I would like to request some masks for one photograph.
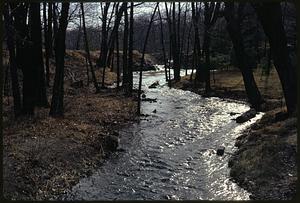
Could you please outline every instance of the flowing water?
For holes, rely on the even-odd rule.
[[[165,83],[163,70],[153,72],[148,72],[143,74],[143,88],[148,98],[157,98],[157,103],[142,102],[142,113],[149,116],[142,116],[140,122],[130,124],[130,126],[120,130],[120,147],[126,151],[116,152],[90,177],[84,178],[67,193],[63,199],[72,200],[153,200],[176,199],[235,200],[244,200],[249,199],[249,193],[241,188],[231,181],[229,175],[228,160],[235,149],[234,144],[236,139],[245,128],[262,116],[260,115],[243,124],[237,124],[233,119],[250,108],[247,105],[239,102],[224,100],[217,98],[204,98],[192,92],[169,88]],[[221,156],[216,156],[216,150],[221,146],[225,146],[225,154]],[[146,88],[155,81],[160,81],[160,87],[153,89]]]

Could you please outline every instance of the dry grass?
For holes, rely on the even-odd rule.
[[[66,63],[66,68],[68,73],[65,78],[65,99],[64,97],[65,109],[64,118],[59,118],[55,119],[48,116],[49,112],[49,108],[40,108],[36,109],[35,116],[31,118],[22,118],[14,120],[12,112],[12,97],[4,97],[3,114],[4,128],[3,132],[4,152],[4,181],[4,196],[9,199],[33,199],[37,200],[48,199],[62,193],[65,189],[69,188],[77,182],[82,176],[89,175],[93,169],[99,165],[103,159],[103,148],[102,138],[109,134],[116,134],[119,127],[127,123],[131,120],[135,119],[136,103],[133,98],[123,96],[121,92],[117,92],[113,90],[105,90],[101,93],[95,95],[95,90],[92,84],[86,86],[87,82],[86,65],[85,63],[84,52],[67,50]],[[116,74],[107,70],[105,84],[110,86],[116,79]],[[77,81],[82,80],[85,87],[77,88],[72,88],[70,85],[75,77]],[[53,60],[51,60],[51,78],[53,81],[55,69]],[[96,74],[99,82],[102,75],[102,70],[96,70]],[[48,88],[48,95],[52,95],[52,89]],[[93,57],[93,64],[97,57]],[[9,98],[11,104],[7,104]],[[69,75],[74,75],[72,79]]]

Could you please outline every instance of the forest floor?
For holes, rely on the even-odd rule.
[[[286,109],[284,106],[284,101],[280,83],[276,72],[273,68],[269,76],[262,76],[261,71],[255,71],[254,76],[262,95],[266,102],[264,106],[264,114],[262,118],[246,130],[241,136],[237,138],[235,145],[238,149],[232,157],[228,164],[231,169],[230,174],[234,181],[251,193],[250,199],[270,200],[273,199],[290,199],[295,198],[296,194],[297,171],[296,160],[297,138],[297,117],[293,116],[288,119],[285,115]],[[243,82],[241,74],[238,70],[226,70],[215,72],[211,80],[212,92],[209,96],[214,96],[226,99],[233,99],[246,101],[246,96]],[[204,95],[204,88],[196,88],[190,80],[190,76],[184,76],[180,82],[173,83],[173,87],[192,91]]]
[[[100,93],[96,94],[92,83],[87,86],[87,78],[84,54],[82,51],[72,51],[68,50],[66,56],[65,95],[64,99],[65,111],[63,118],[53,118],[49,117],[49,108],[36,108],[34,117],[28,118],[20,118],[14,121],[13,114],[12,97],[4,96],[3,101],[3,143],[4,147],[3,154],[3,176],[4,196],[6,199],[29,200],[41,200],[50,199],[60,194],[78,182],[80,178],[84,177],[91,174],[93,169],[100,165],[110,150],[109,146],[105,145],[105,138],[109,135],[118,136],[118,128],[136,119],[136,97],[126,97],[123,92],[112,89],[102,89]],[[105,82],[106,86],[112,85],[116,78],[116,74],[107,70]],[[51,76],[52,82],[55,73],[53,60],[51,60]],[[74,81],[82,81],[83,86],[73,87]],[[102,74],[101,70],[97,70],[96,74],[99,82]],[[48,88],[48,96],[52,94],[52,88]],[[96,55],[93,52],[92,58],[95,62]],[[47,101],[51,102],[51,97],[49,96]]]

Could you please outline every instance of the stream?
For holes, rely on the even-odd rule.
[[[236,148],[234,146],[235,140],[242,132],[246,128],[262,116],[261,114],[243,124],[237,124],[233,119],[250,109],[245,103],[217,98],[216,97],[204,98],[192,92],[169,88],[164,80],[164,70],[143,72],[143,89],[148,98],[157,98],[157,102],[142,102],[142,113],[149,116],[142,116],[139,122],[133,123],[119,131],[120,137],[120,145],[125,151],[113,153],[97,171],[89,177],[81,179],[79,183],[73,187],[71,191],[67,192],[62,199],[67,200],[180,200],[248,200],[250,194],[231,181],[229,175],[228,160]],[[225,146],[225,154],[221,156],[216,155],[216,150],[221,146]],[[159,87],[152,89],[148,88],[154,81],[159,81]],[[135,84],[139,74],[135,73]],[[183,76],[186,71],[182,71]]]

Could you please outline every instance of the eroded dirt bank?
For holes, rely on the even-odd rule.
[[[92,84],[87,87],[87,80],[84,53],[79,51],[67,51],[66,59],[65,92],[64,105],[65,103],[65,111],[64,118],[58,118],[56,119],[49,117],[49,108],[40,108],[36,109],[35,116],[30,118],[21,118],[14,120],[13,115],[12,96],[4,97],[3,106],[3,136],[4,151],[3,164],[3,176],[4,196],[6,199],[29,200],[45,200],[62,193],[66,189],[77,183],[79,179],[88,175],[102,163],[103,159],[113,146],[109,146],[106,141],[109,136],[113,136],[118,137],[117,129],[128,122],[135,119],[136,105],[135,97],[125,97],[122,91],[117,92],[116,90],[104,89],[99,93],[95,94],[95,90]],[[112,85],[116,78],[116,74],[107,70],[105,82],[106,86]],[[54,61],[51,59],[51,76],[53,82],[54,66]],[[96,76],[100,79],[102,74],[102,70],[96,70]],[[50,87],[47,94],[52,96],[52,90]],[[79,81],[79,86],[71,85]],[[51,96],[47,99],[51,102]]]
[[[252,193],[250,198],[263,200],[278,199],[282,200],[295,198],[296,194],[297,170],[296,160],[297,138],[297,117],[295,116],[288,118],[285,115],[284,101],[279,80],[275,70],[273,69],[269,76],[262,76],[259,71],[254,72],[255,79],[263,97],[266,102],[263,108],[265,114],[260,121],[254,124],[244,132],[242,136],[238,137],[235,144],[238,148],[228,163],[231,168],[230,174],[237,183],[248,191]],[[204,96],[216,96],[222,98],[227,98],[246,101],[246,96],[241,75],[238,70],[231,70],[227,71],[221,71],[215,72],[211,80],[212,88],[212,93]],[[202,87],[196,88],[193,82],[190,81],[190,76],[186,76],[179,82],[173,84],[174,87],[192,91],[203,95],[204,91]]]

